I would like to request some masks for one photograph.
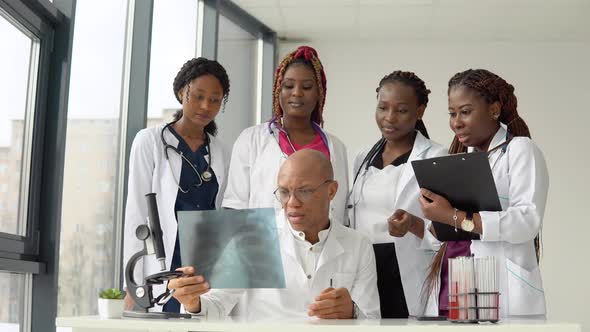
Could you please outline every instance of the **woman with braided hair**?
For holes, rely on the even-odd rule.
[[[375,113],[376,122],[382,136],[373,146],[364,150],[355,158],[354,167],[355,177],[348,204],[351,226],[368,236],[373,244],[376,257],[382,318],[406,318],[410,315],[436,315],[436,307],[432,306],[426,313],[419,303],[420,291],[432,258],[432,251],[422,250],[425,228],[429,224],[423,220],[419,202],[420,190],[411,165],[411,161],[435,157],[446,154],[446,148],[430,140],[422,119],[428,103],[428,96],[430,92],[423,81],[412,72],[395,71],[381,79],[377,88],[377,107]],[[433,244],[424,246],[429,249]]]
[[[177,211],[192,210],[212,210],[220,207],[226,182],[229,157],[225,148],[215,137],[217,129],[214,119],[227,100],[230,88],[229,78],[224,68],[216,61],[200,57],[192,59],[185,63],[177,74],[172,86],[174,95],[181,105],[181,109],[175,114],[172,122],[139,131],[134,139],[130,153],[128,191],[125,216],[124,251],[124,262],[141,249],[142,243],[135,238],[135,231],[138,225],[145,223],[148,215],[148,208],[145,195],[149,193],[156,193],[164,246],[166,257],[166,265],[172,272],[181,266],[176,215]],[[157,260],[146,260],[135,280],[143,280],[143,277],[161,271]],[[179,313],[180,304],[174,297],[164,305],[162,311]],[[166,285],[154,285],[154,295],[163,293]],[[131,296],[126,296],[127,308],[131,306]],[[152,310],[160,310],[159,305]],[[183,294],[187,296],[196,294]]]
[[[334,168],[335,178],[340,188],[330,206],[330,219],[342,224],[347,221],[345,208],[348,183],[348,171],[346,149],[340,140],[323,130],[323,113],[326,96],[326,76],[316,50],[308,46],[301,46],[284,58],[276,70],[273,87],[273,116],[270,121],[245,129],[239,136],[234,145],[230,165],[228,184],[222,206],[236,209],[270,207],[281,209],[281,205],[273,193],[277,187],[277,176],[280,165],[295,151],[308,148],[317,150],[325,154],[331,161]],[[311,190],[316,188],[306,188]]]
[[[540,248],[540,237],[549,183],[547,167],[542,152],[532,140],[528,127],[517,111],[517,102],[513,86],[495,74],[483,69],[471,69],[456,74],[449,80],[448,91],[450,126],[455,134],[449,153],[453,154],[476,151],[487,151],[490,165],[503,211],[463,211],[455,209],[445,198],[422,188],[420,201],[425,218],[452,225],[457,224],[465,231],[480,234],[480,241],[466,241],[448,242],[442,245],[435,258],[425,286],[423,296],[428,297],[433,293],[439,295],[439,309],[441,314],[446,315],[448,306],[448,258],[473,254],[477,256],[495,256],[498,262],[501,317],[517,316],[544,317],[546,312],[544,292],[539,268]]]

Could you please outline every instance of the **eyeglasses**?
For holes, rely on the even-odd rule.
[[[283,205],[287,203],[292,195],[299,201],[302,203],[308,202],[313,194],[315,192],[321,187],[326,184],[334,181],[332,180],[327,180],[314,188],[302,188],[294,190],[292,193],[288,190],[280,187],[276,189],[273,193],[278,201]]]

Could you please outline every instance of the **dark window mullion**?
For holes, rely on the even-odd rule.
[[[45,331],[49,327],[54,327],[57,314],[57,301],[58,287],[60,231],[63,181],[69,86],[75,9],[76,0],[54,0],[53,5],[63,14],[63,18],[54,28],[52,46],[49,40],[41,41],[43,47],[40,56],[40,74],[38,86],[42,87],[37,105],[44,104],[43,109],[39,111],[41,115],[35,125],[39,126],[34,137],[34,153],[39,154],[42,161],[39,178],[32,177],[31,184],[40,186],[37,206],[35,216],[29,215],[37,220],[37,228],[39,233],[38,260],[46,265],[46,273],[33,275],[31,310],[31,328],[32,332]],[[37,201],[33,198],[29,203]],[[45,98],[39,98],[44,93]],[[41,140],[43,145],[38,144]]]

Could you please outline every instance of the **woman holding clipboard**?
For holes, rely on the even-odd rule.
[[[463,211],[456,209],[443,197],[422,188],[420,202],[425,218],[447,224],[480,235],[480,241],[461,241],[444,243],[435,258],[425,286],[426,296],[434,292],[439,295],[439,313],[446,316],[448,303],[447,270],[449,258],[468,255],[481,256],[495,256],[498,262],[501,317],[517,316],[544,317],[546,312],[544,292],[539,267],[540,236],[549,183],[547,168],[542,152],[531,139],[527,125],[517,112],[517,102],[513,86],[495,74],[483,69],[471,69],[457,74],[450,79],[448,87],[450,126],[456,135],[449,150],[450,154],[478,151],[488,151],[488,158],[503,211]]]

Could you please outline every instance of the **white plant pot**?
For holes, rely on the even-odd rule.
[[[124,308],[124,299],[106,299],[98,298],[98,307],[99,317],[104,319],[113,318],[121,318]]]

